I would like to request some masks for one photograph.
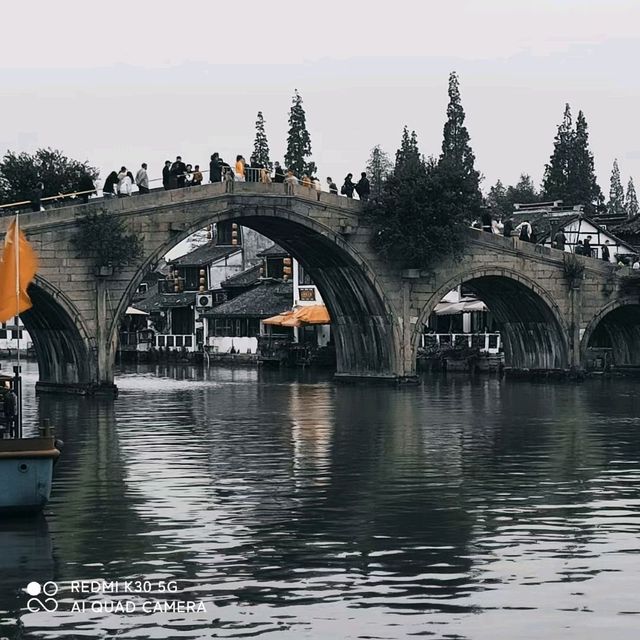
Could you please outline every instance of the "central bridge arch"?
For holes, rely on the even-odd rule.
[[[151,250],[145,263],[133,273],[114,314],[109,333],[110,338],[111,358],[115,358],[115,348],[120,321],[138,286],[146,274],[166,253],[193,233],[213,223],[232,221],[253,229],[280,245],[299,261],[317,286],[330,312],[335,343],[338,376],[377,377],[396,377],[398,370],[398,342],[400,338],[393,307],[371,267],[350,243],[329,227],[294,209],[276,206],[266,207],[244,207],[231,204],[221,211],[205,211],[183,229]]]
[[[501,267],[488,267],[484,266],[464,272],[450,279],[438,288],[423,308],[416,325],[412,340],[412,357],[415,364],[423,327],[436,306],[448,292],[462,284],[471,289],[479,299],[483,301],[500,325],[506,366],[518,369],[567,369],[569,365],[568,331],[560,310],[550,294],[536,282],[519,272]]]

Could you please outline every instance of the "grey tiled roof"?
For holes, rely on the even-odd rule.
[[[172,261],[170,264],[184,266],[202,266],[210,264],[220,259],[231,255],[242,250],[240,246],[220,246],[209,243],[194,250]]]
[[[291,309],[293,302],[293,288],[291,282],[271,281],[267,280],[247,291],[228,301],[223,303],[204,313],[207,317],[249,317],[266,318]]]
[[[277,244],[274,244],[257,254],[258,257],[286,257],[290,254]]]
[[[184,292],[180,293],[158,293],[144,300],[135,303],[135,307],[141,310],[148,312],[158,311],[167,308],[185,307],[195,304],[196,292]]]
[[[221,288],[240,287],[244,287],[253,285],[258,281],[260,274],[260,265],[256,265],[239,273],[232,275],[221,283]]]

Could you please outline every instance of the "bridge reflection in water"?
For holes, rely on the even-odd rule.
[[[39,411],[57,424],[68,447],[58,469],[52,502],[47,511],[48,531],[32,531],[43,574],[62,585],[60,612],[25,615],[20,592],[0,588],[0,632],[13,637],[12,620],[20,615],[29,637],[101,637],[112,630],[134,637],[187,638],[252,636],[357,638],[365,636],[404,639],[414,634],[500,639],[536,637],[542,627],[550,637],[588,638],[595,614],[603,627],[616,627],[619,638],[635,637],[640,562],[634,548],[640,529],[636,505],[640,499],[636,386],[629,382],[591,381],[579,386],[517,383],[454,376],[422,379],[420,385],[400,389],[334,385],[330,377],[249,370],[213,369],[205,373],[190,367],[161,368],[138,366],[119,375],[120,397],[114,401],[43,395]],[[203,599],[209,611],[206,616],[89,615],[70,612],[70,580],[82,579],[120,580],[163,577],[179,581],[182,599]]]

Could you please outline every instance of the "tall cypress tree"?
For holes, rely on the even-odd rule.
[[[470,145],[470,136],[464,123],[465,115],[461,102],[458,76],[453,71],[449,77],[447,117],[443,133],[442,153],[435,168],[434,186],[438,193],[435,204],[440,211],[440,216],[449,216],[454,226],[472,221],[479,216],[482,205],[482,197],[479,187],[480,177],[474,166],[475,158]]]
[[[621,216],[626,215],[624,190],[621,181],[619,167],[616,158],[614,160],[610,181],[610,188],[608,208],[607,213],[613,216]]]
[[[254,160],[266,168],[271,169],[272,165],[269,158],[269,147],[265,129],[265,123],[263,115],[260,110],[257,115],[256,126],[256,134],[254,144],[254,150],[252,156],[252,160]]]
[[[393,165],[387,153],[383,151],[380,145],[376,145],[371,151],[370,157],[367,163],[366,170],[370,183],[372,197],[380,197],[384,183],[391,171]]]
[[[580,109],[576,122],[576,127],[572,157],[574,162],[570,168],[571,172],[570,187],[571,191],[570,200],[571,204],[584,204],[586,213],[604,212],[604,197],[595,177],[594,158],[589,148],[588,133],[588,126],[584,114]]]
[[[570,106],[567,102],[565,109],[562,123],[558,127],[554,142],[554,149],[549,162],[545,167],[542,189],[545,198],[550,200],[563,199],[567,197],[568,189],[571,151],[575,135],[573,128]]]
[[[640,209],[634,185],[633,179],[631,177],[628,183],[625,201],[625,206],[626,214],[629,219],[636,217],[640,213]]]
[[[303,106],[302,99],[296,88],[292,101],[289,118],[289,130],[287,140],[287,150],[285,156],[285,161],[287,169],[291,169],[299,177],[305,174],[311,176],[316,173],[316,167],[314,162],[307,162],[307,158],[311,156],[311,147],[310,136],[306,126],[306,115]]]
[[[570,106],[566,104],[562,123],[559,126],[554,142],[554,150],[549,162],[545,167],[542,189],[544,198],[551,200],[562,200],[567,205],[583,204],[586,212],[592,213],[603,208],[603,196],[595,176],[593,156],[589,148],[588,137],[588,127],[583,112],[579,111],[575,128],[573,127]]]

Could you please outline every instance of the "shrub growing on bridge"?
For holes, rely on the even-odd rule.
[[[83,256],[95,259],[95,268],[110,267],[117,271],[127,265],[139,263],[143,256],[143,247],[141,238],[134,234],[128,232],[122,220],[104,211],[92,213],[80,219],[78,231],[73,240],[75,246]]]
[[[405,126],[401,146],[396,155],[395,169],[386,181],[381,195],[371,201],[368,212],[375,228],[374,247],[386,257],[397,260],[405,268],[426,268],[441,258],[461,256],[464,245],[467,225],[478,217],[482,203],[482,197],[479,190],[479,175],[474,166],[474,156],[469,143],[469,135],[464,124],[465,117],[460,100],[458,80],[456,74],[452,73],[449,80],[449,101],[441,155],[438,160],[431,158],[426,160],[420,155],[415,132],[409,133]]]

